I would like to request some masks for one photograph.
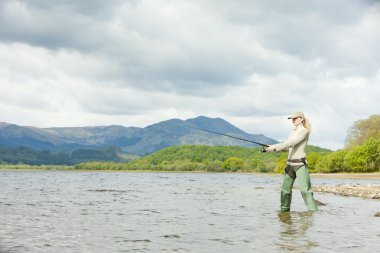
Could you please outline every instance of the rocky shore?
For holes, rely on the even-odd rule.
[[[365,179],[374,180],[380,180],[380,172],[376,172],[378,173],[312,173],[311,176],[313,178],[333,179],[356,179],[367,180]]]
[[[319,185],[313,186],[313,191],[318,192],[332,193],[333,194],[345,196],[359,197],[371,199],[375,199],[380,200],[380,185],[372,185],[370,184],[366,185],[350,184],[346,184],[344,185]]]

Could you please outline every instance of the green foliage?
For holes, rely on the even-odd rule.
[[[371,172],[379,170],[380,165],[379,152],[380,143],[380,139],[375,139],[371,138],[366,141],[363,145],[357,146],[353,148],[348,152],[344,158],[344,165],[352,170],[352,172]]]
[[[380,171],[380,115],[374,115],[365,120],[356,121],[353,126],[349,129],[347,138],[346,139],[346,147],[345,149],[325,154],[319,152],[318,157],[313,157],[312,155],[308,155],[308,161],[311,162],[310,167],[314,167],[312,171],[325,173],[336,172],[369,172]]]
[[[344,158],[344,166],[350,167],[349,168],[353,171],[351,172],[358,172],[363,170],[363,168],[366,168],[365,148],[362,146],[358,146],[347,153],[347,154]]]
[[[242,158],[235,157],[231,157],[227,159],[221,165],[223,169],[227,171],[231,171],[235,172],[239,170],[242,170],[244,166],[244,160],[240,159]]]
[[[284,173],[285,168],[287,163],[287,157],[288,157],[287,153],[282,153],[282,154],[279,159],[274,170],[274,172],[280,173]]]
[[[308,145],[305,150],[306,154],[309,154],[315,152],[313,153],[324,154],[328,154],[332,152],[331,150],[327,149],[312,145]]]
[[[344,159],[347,153],[347,150],[339,150],[326,155],[319,156],[314,169],[315,172],[323,173],[336,172],[349,172],[349,171],[344,165]]]
[[[166,148],[144,157],[127,163],[117,165],[117,169],[136,170],[163,171],[207,171],[211,172],[238,171],[273,171],[279,155],[278,153],[261,153],[259,148],[248,148],[236,146],[217,146],[195,145],[183,145],[181,146],[173,146]],[[94,169],[100,166],[96,163],[83,163],[75,166],[75,169]],[[115,163],[103,163],[106,169],[115,169]]]
[[[374,172],[380,170],[380,138],[369,138],[361,145],[357,145],[343,150],[339,150],[330,154],[326,156],[321,157],[317,164],[317,172]]]
[[[176,160],[176,169],[181,170],[187,164],[193,164],[190,169],[195,170],[220,171],[230,170],[233,171],[241,170],[248,171],[257,171],[259,161],[263,161],[264,157],[268,157],[270,161],[276,162],[279,154],[269,153],[264,154],[260,152],[260,148],[248,148],[236,146],[217,146],[195,145],[185,145],[183,146],[175,146],[167,148],[150,155],[138,160],[132,162],[131,165],[139,167],[144,170],[144,165],[148,164],[153,165],[149,169],[153,169],[157,166],[165,168],[169,166],[165,162],[171,164]],[[226,160],[233,157],[235,158],[226,162]],[[256,165],[256,167],[251,166],[249,165]]]
[[[84,148],[75,150],[71,153],[70,158],[71,159],[73,163],[78,163],[88,161],[119,161],[118,154],[120,152],[120,148],[113,146],[110,147],[98,148],[99,149],[89,148]]]
[[[358,145],[354,147],[347,149],[339,150],[329,154],[325,155],[319,155],[319,156],[315,165],[315,172],[323,173],[340,172],[372,172],[379,171],[380,165],[380,139],[369,138],[363,145]]]
[[[320,157],[320,156],[321,155],[316,152],[312,152],[307,155],[307,161],[308,167],[310,172],[315,172],[316,170],[316,165]]]
[[[0,164],[0,169],[11,170],[30,170],[34,169],[45,170],[70,170],[74,169],[74,167],[65,165],[36,165],[18,164]]]
[[[113,146],[109,147],[89,148],[76,149],[72,152],[62,152],[52,153],[47,150],[37,150],[27,147],[9,148],[11,147],[0,147],[0,157],[1,163],[14,164],[44,165],[71,165],[80,163],[84,162],[95,161],[128,161],[120,157],[120,148]]]
[[[248,148],[236,146],[217,146],[195,145],[185,145],[181,146],[174,146],[166,148],[154,153],[128,163],[102,163],[103,167],[97,163],[85,163],[76,165],[74,169],[113,169],[163,171],[195,171],[218,172],[224,172],[228,171],[235,172],[239,171],[254,172],[283,172],[286,165],[287,157],[287,153],[261,153],[261,148]],[[311,146],[311,150],[315,153],[325,154],[332,151]]]

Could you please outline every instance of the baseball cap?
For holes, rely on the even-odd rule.
[[[297,111],[293,113],[292,116],[289,116],[288,119],[297,118],[299,117],[304,118],[304,113],[300,111]]]

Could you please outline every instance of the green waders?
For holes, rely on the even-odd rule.
[[[293,173],[285,173],[283,178],[283,182],[281,190],[281,212],[286,212],[290,211],[290,208],[292,196],[292,190],[295,179],[295,176],[298,177],[298,185],[300,189],[303,198],[308,210],[313,211],[317,211],[318,209],[317,205],[313,197],[313,194],[311,186],[310,178],[307,166],[303,165],[295,171],[294,179],[288,175]],[[294,176],[294,171],[293,174]]]

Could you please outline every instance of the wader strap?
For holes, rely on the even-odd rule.
[[[297,178],[296,177],[296,171],[300,168],[304,166],[305,165],[287,165],[285,169],[285,172],[293,179]]]

